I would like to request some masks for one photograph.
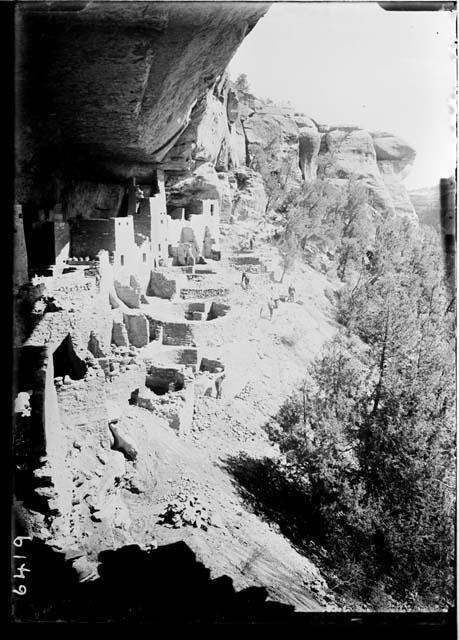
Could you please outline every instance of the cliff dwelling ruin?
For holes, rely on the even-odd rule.
[[[70,542],[102,520],[108,523],[123,506],[117,485],[123,475],[122,444],[126,439],[130,453],[136,448],[123,430],[123,413],[132,401],[164,419],[179,436],[190,429],[194,404],[194,380],[201,368],[200,338],[191,327],[199,320],[213,320],[226,314],[230,307],[220,298],[228,290],[219,280],[221,211],[226,206],[220,188],[211,188],[206,179],[195,179],[194,168],[204,163],[189,146],[208,99],[219,103],[225,140],[214,138],[220,167],[228,167],[227,137],[240,126],[237,96],[224,72],[231,55],[268,7],[262,4],[220,7],[89,1],[80,3],[52,2],[24,3],[17,7],[19,108],[17,134],[18,166],[15,213],[15,279],[16,412],[15,437],[22,470],[27,461],[27,477],[48,479],[30,482],[29,493],[37,493],[40,510],[54,514],[51,526]],[[113,506],[106,516],[99,515],[106,500]]]
[[[286,299],[278,273],[279,253],[270,245],[276,220],[267,223],[268,195],[255,161],[261,149],[273,163],[273,176],[285,157],[293,166],[290,182],[297,187],[317,178],[320,159],[340,141],[336,168],[341,181],[363,174],[376,201],[409,218],[415,215],[399,177],[413,159],[414,151],[389,134],[317,124],[310,118],[237,89],[226,69],[237,48],[270,7],[264,2],[186,3],[85,0],[73,2],[54,1],[17,3],[18,55],[17,173],[14,212],[14,422],[16,509],[33,537],[65,554],[81,583],[95,579],[98,553],[142,543],[156,531],[156,484],[162,482],[161,499],[171,494],[176,474],[191,493],[197,481],[186,465],[195,453],[193,434],[206,429],[217,456],[207,467],[205,446],[195,456],[212,486],[214,469],[221,469],[219,431],[236,447],[241,429],[250,430],[247,441],[266,453],[266,435],[256,442],[247,400],[256,373],[268,397],[256,396],[255,406],[272,415],[271,390],[290,384],[276,358],[283,344],[295,345],[306,331],[295,333],[295,321],[285,321],[285,335],[278,339],[265,317],[260,320],[258,310],[271,296]],[[239,576],[241,563],[253,564],[265,579],[290,584],[297,556],[276,539],[286,559],[281,579],[270,564],[278,549],[266,553],[258,537],[275,535],[261,523],[253,536],[248,560],[245,555],[244,525],[229,526],[240,550],[237,560],[225,556],[228,540],[206,538],[203,548],[210,558],[222,557]],[[290,601],[313,607],[302,584]],[[231,484],[226,475],[220,505],[230,503]],[[271,358],[275,377],[258,373]],[[288,310],[294,320],[305,310],[292,302]],[[224,416],[231,403],[235,408],[232,422]],[[250,277],[250,287],[241,287],[242,272]],[[214,519],[215,536],[226,529]],[[173,522],[163,537],[178,533]],[[209,532],[196,524],[192,533]],[[249,333],[260,326],[258,338]]]

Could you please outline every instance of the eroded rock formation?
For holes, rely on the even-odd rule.
[[[258,150],[262,149],[265,158],[272,170],[277,170],[288,175],[287,186],[297,184],[302,180],[313,180],[317,175],[319,165],[332,176],[339,178],[364,177],[374,197],[375,205],[382,210],[405,216],[415,222],[416,216],[403,182],[415,157],[415,152],[407,143],[395,136],[381,132],[370,132],[355,126],[327,125],[316,125],[314,121],[288,107],[262,103],[251,96],[244,96],[248,104],[243,125],[246,137],[249,160],[257,158]]]
[[[152,164],[161,162],[187,126],[192,109],[223,72],[237,47],[269,7],[265,2],[240,4],[125,2],[110,3],[87,1],[66,6],[64,2],[26,3],[18,6],[18,31],[20,35],[18,65],[19,126],[18,130],[18,198],[52,198],[64,177],[84,174],[92,181],[98,176],[115,180],[150,176]]]
[[[316,126],[312,120],[304,117],[299,117],[296,121],[299,131],[299,162],[303,180],[313,180],[317,174],[317,166],[319,150],[320,150],[321,136]]]

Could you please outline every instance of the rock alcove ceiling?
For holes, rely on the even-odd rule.
[[[269,7],[268,3],[164,3],[163,2],[44,2],[19,4],[17,14],[18,49],[17,70],[18,155],[18,200],[23,203],[35,193],[43,192],[53,176],[55,180],[71,177],[122,181],[134,176],[148,178],[174,144],[188,123],[192,108],[222,73],[241,42]]]

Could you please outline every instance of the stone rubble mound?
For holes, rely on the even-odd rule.
[[[178,498],[168,503],[164,511],[160,516],[158,523],[171,528],[179,528],[183,526],[192,526],[196,528],[200,528],[206,531],[212,524],[211,514],[208,510],[200,501],[197,496],[190,498],[181,494]]]

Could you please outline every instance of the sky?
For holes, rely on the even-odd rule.
[[[456,101],[455,14],[441,11],[411,12],[388,12],[371,2],[321,3],[308,2],[288,3],[275,3],[242,43],[229,65],[230,76],[234,79],[241,73],[246,73],[252,93],[259,97],[283,102],[290,101],[292,106],[321,123],[332,124],[353,124],[363,128],[390,132],[406,140],[416,151],[416,159],[405,183],[409,189],[433,185],[442,177],[448,177],[453,173],[456,160]]]

